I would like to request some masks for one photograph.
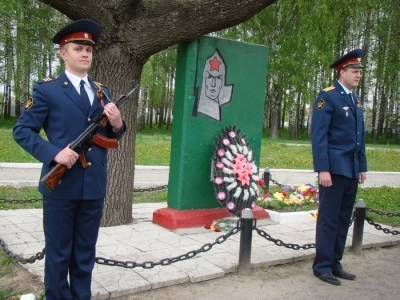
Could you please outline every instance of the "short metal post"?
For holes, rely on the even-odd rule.
[[[364,224],[365,217],[366,213],[366,205],[364,201],[365,200],[360,199],[356,201],[355,208],[355,219],[353,225],[353,231],[352,246],[351,251],[356,254],[361,254],[363,238]]]
[[[267,166],[264,170],[263,178],[265,186],[266,191],[264,192],[269,193],[270,177],[270,170]]]
[[[239,256],[238,273],[245,275],[249,275],[250,271],[251,263],[251,250],[252,242],[253,220],[253,216],[252,212],[250,208],[245,208],[242,213],[241,222],[241,228],[240,243]]]

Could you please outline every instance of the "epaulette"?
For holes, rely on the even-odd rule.
[[[322,90],[325,91],[330,91],[335,89],[335,87],[334,86],[330,86]]]
[[[42,79],[36,82],[39,84],[50,82],[58,79],[58,77],[54,77],[55,76],[51,77],[47,77]]]

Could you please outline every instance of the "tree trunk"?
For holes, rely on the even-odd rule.
[[[138,102],[138,106],[137,125],[137,132],[143,130],[145,127],[145,122],[146,100],[147,89],[145,88],[143,89],[141,89],[141,91]]]
[[[285,119],[285,114],[287,105],[287,101],[283,101],[283,106],[282,110],[281,108],[282,104],[279,108],[279,115],[281,119],[280,122],[280,129],[284,129],[285,127],[284,125],[285,121],[286,117]],[[282,102],[282,101],[280,102],[281,104]]]
[[[138,100],[138,91],[134,93],[134,97],[130,99],[120,108],[122,116],[127,125],[127,131],[125,135],[119,142],[118,149],[109,150],[108,155],[108,180],[107,195],[105,200],[104,213],[102,221],[102,226],[113,226],[132,222],[132,202],[135,162],[135,147],[137,106]],[[140,84],[140,75],[145,62],[136,60],[121,48],[114,46],[112,47],[99,47],[96,51],[93,61],[92,71],[95,75],[94,80],[100,82],[110,88],[113,100],[132,89],[132,78],[136,83]],[[102,62],[107,61],[106,69]]]
[[[280,97],[279,86],[275,83],[273,83],[273,91],[272,95],[273,95],[271,111],[271,138],[273,139],[277,139],[279,135],[279,124],[280,120],[279,113],[281,103],[280,102]]]
[[[396,135],[397,133],[396,140],[396,144],[400,144],[400,69],[398,72],[397,81],[398,85],[397,83],[396,105],[397,109],[396,110],[396,121],[397,119],[396,128]]]
[[[296,116],[296,112],[295,103],[293,103],[290,105],[289,112],[289,134],[289,138],[290,140],[294,140],[297,139],[297,131]]]

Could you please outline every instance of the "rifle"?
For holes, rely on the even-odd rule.
[[[79,154],[79,159],[83,168],[89,167],[84,155],[87,150],[94,144],[96,144],[104,148],[117,148],[117,143],[116,139],[111,139],[104,137],[98,133],[100,129],[106,126],[108,122],[106,115],[102,112],[94,118],[91,124],[71,143],[70,148],[74,151]],[[57,163],[40,181],[52,192],[61,179],[64,174],[68,169],[65,165]],[[115,105],[119,108],[132,94],[139,86],[139,85],[135,83],[133,88],[126,94],[121,96],[115,101]],[[103,93],[108,99],[111,102],[107,95],[100,89],[99,91]]]

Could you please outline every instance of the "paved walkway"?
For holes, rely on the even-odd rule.
[[[220,277],[237,270],[240,239],[240,233],[230,236],[224,243],[215,245],[209,251],[199,254],[192,258],[165,266],[158,266],[148,269],[139,268],[129,269],[113,266],[95,265],[92,285],[93,299],[107,299],[139,292],[187,282],[194,283]],[[194,250],[198,250],[205,244],[212,243],[225,233],[218,233],[202,228],[180,229],[172,231],[152,223],[152,214],[156,209],[167,207],[165,202],[155,204],[133,204],[133,224],[101,228],[97,246],[97,256],[121,261],[150,262],[158,262],[162,259],[180,256]],[[38,209],[26,209],[22,210],[0,210],[0,236],[14,253],[27,257],[41,251],[44,246],[44,237],[42,229],[42,211]],[[290,263],[296,260],[305,260],[314,257],[315,249],[297,251],[274,245],[253,231],[251,262],[253,269],[262,266]],[[257,222],[257,226],[273,237],[287,243],[304,244],[315,242],[315,221],[310,221],[287,224],[278,224],[268,219]],[[11,182],[15,187],[28,184],[37,185],[40,165],[13,165],[1,163],[0,168],[0,180],[3,185]],[[137,166],[134,184],[138,187],[153,186],[167,184],[168,168]],[[363,248],[386,246],[400,244],[400,235],[388,235],[366,223],[363,241]],[[314,182],[315,174],[311,171],[287,170],[271,170],[272,177],[280,183],[291,184]],[[400,173],[369,173],[368,179],[378,185],[399,185]],[[23,266],[43,278],[44,260]],[[347,248],[351,246],[352,228],[350,228],[347,243]],[[391,230],[400,230],[387,226]]]
[[[238,263],[240,233],[230,236],[225,242],[216,245],[207,252],[199,254],[192,258],[165,266],[159,266],[149,269],[138,268],[130,269],[96,264],[94,269],[92,289],[93,299],[107,299],[152,289],[188,282],[194,283],[221,277],[236,270]],[[158,262],[162,259],[180,256],[190,251],[199,249],[205,244],[215,242],[217,238],[224,234],[213,232],[204,228],[181,229],[173,231],[168,230],[152,223],[152,213],[159,208],[166,207],[165,202],[156,204],[138,204],[133,206],[133,217],[136,222],[132,224],[113,227],[101,228],[97,248],[97,256],[121,261],[150,262]],[[0,235],[12,252],[28,257],[41,251],[44,246],[44,237],[42,229],[42,212],[38,209],[0,211]],[[283,264],[308,259],[314,256],[314,249],[304,250],[293,250],[277,246],[263,238],[253,231],[251,262],[252,268],[270,265]],[[258,227],[273,237],[280,239],[286,243],[294,243],[298,244],[313,243],[315,235],[315,222],[308,222],[285,224],[276,224],[269,220],[258,221]],[[363,241],[364,248],[387,246],[396,244],[400,244],[400,235],[389,235],[377,230],[372,226],[366,223]],[[33,273],[43,278],[44,268],[44,260],[23,266]],[[350,228],[347,243],[348,248],[351,244],[352,228]]]

